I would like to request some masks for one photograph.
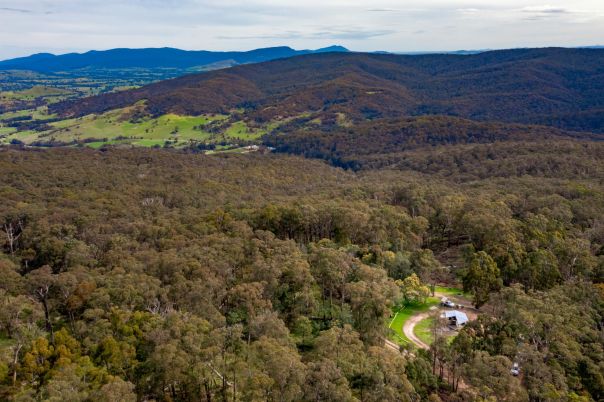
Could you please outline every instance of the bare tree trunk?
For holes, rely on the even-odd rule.
[[[22,347],[22,345],[20,343],[17,348],[16,346],[13,363],[13,386],[17,385],[16,384],[17,376],[17,371],[18,357],[20,350]]]
[[[204,385],[206,392],[206,398],[207,402],[211,402],[212,400],[212,396],[208,383],[207,379]]]
[[[233,383],[232,381],[233,387],[233,402],[236,402],[237,400],[237,389],[236,376],[234,372],[233,374]]]

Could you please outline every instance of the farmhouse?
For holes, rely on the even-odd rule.
[[[442,317],[447,319],[450,326],[451,325],[456,327],[460,327],[463,326],[468,322],[468,318],[466,314],[462,312],[455,310],[451,310],[453,311],[445,311],[442,315]]]

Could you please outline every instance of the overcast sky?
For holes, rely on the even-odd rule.
[[[358,51],[420,51],[555,46],[580,46],[604,44],[604,0],[546,0],[542,1],[490,0],[277,0],[0,0],[0,59],[44,52],[60,53],[120,47],[175,47],[184,49],[245,50],[262,47],[285,45],[300,49],[339,44]]]

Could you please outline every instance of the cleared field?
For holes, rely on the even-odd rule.
[[[54,118],[56,117],[56,115],[47,113],[47,107],[43,106],[36,109],[29,109],[21,110],[13,112],[8,112],[0,115],[0,120],[7,120],[20,117],[25,117],[30,116],[34,120],[42,120]]]
[[[253,130],[249,128],[247,124],[243,121],[239,121],[234,123],[225,131],[224,135],[228,138],[233,138],[245,140],[251,140],[259,138],[267,132],[266,130]]]
[[[453,287],[435,286],[435,292],[441,294],[448,296],[459,296],[468,297],[472,296],[469,293],[465,292],[461,289]]]
[[[249,152],[244,146],[257,143],[261,137],[296,118],[291,117],[269,121],[263,124],[245,121],[242,110],[233,110],[228,114],[209,114],[197,116],[188,116],[168,114],[157,117],[149,117],[141,108],[145,103],[139,102],[133,106],[121,109],[112,110],[101,115],[93,115],[56,121],[58,116],[48,114],[48,108],[44,106],[38,108],[0,114],[0,145],[17,140],[27,145],[38,146],[64,146],[81,145],[98,148],[104,145],[117,144],[151,147],[168,145],[177,148],[197,144],[213,144],[213,152]],[[26,117],[30,119],[20,119]]]
[[[3,92],[0,98],[14,99],[23,100],[33,100],[38,98],[55,97],[62,97],[66,96],[73,95],[73,91],[68,91],[63,89],[45,86],[34,86],[34,87],[21,91],[15,91]]]
[[[14,133],[16,131],[14,128],[10,127],[4,127],[0,126],[0,136],[7,135]]]
[[[210,133],[203,130],[203,126],[212,121],[225,119],[227,116],[203,116],[195,117],[171,115],[167,115],[154,119],[149,119],[138,122],[123,120],[119,111],[105,114],[101,116],[87,116],[82,118],[65,120],[50,124],[53,129],[46,132],[42,132],[39,136],[51,136],[60,141],[68,141],[87,138],[97,138],[110,140],[123,137],[135,139],[158,140],[171,140],[196,139],[201,140],[211,137]]]
[[[50,123],[51,129],[44,131],[30,131],[16,132],[12,129],[4,132],[5,136],[1,141],[6,143],[14,139],[30,144],[41,142],[53,142],[68,143],[79,142],[91,147],[99,147],[105,144],[130,144],[138,146],[150,147],[169,143],[173,146],[184,146],[192,142],[210,142],[215,143],[232,140],[252,141],[266,134],[266,129],[249,127],[244,121],[226,122],[231,117],[227,115],[182,116],[173,114],[169,114],[154,118],[132,119],[128,117],[129,110],[120,109],[97,116],[92,115],[74,119],[68,119]],[[10,113],[0,116],[3,120],[30,115],[35,119],[48,119],[53,117],[44,114],[43,110],[31,110]],[[208,124],[218,124],[222,127],[219,131],[208,129]]]

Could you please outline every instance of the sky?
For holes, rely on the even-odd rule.
[[[604,45],[604,0],[397,0],[243,0],[0,0],[0,60],[40,52],[62,53],[115,48],[170,47],[192,50],[247,50],[264,47],[286,45],[298,49],[313,49],[336,44],[358,51],[384,51],[399,52],[492,49],[524,47]]]

